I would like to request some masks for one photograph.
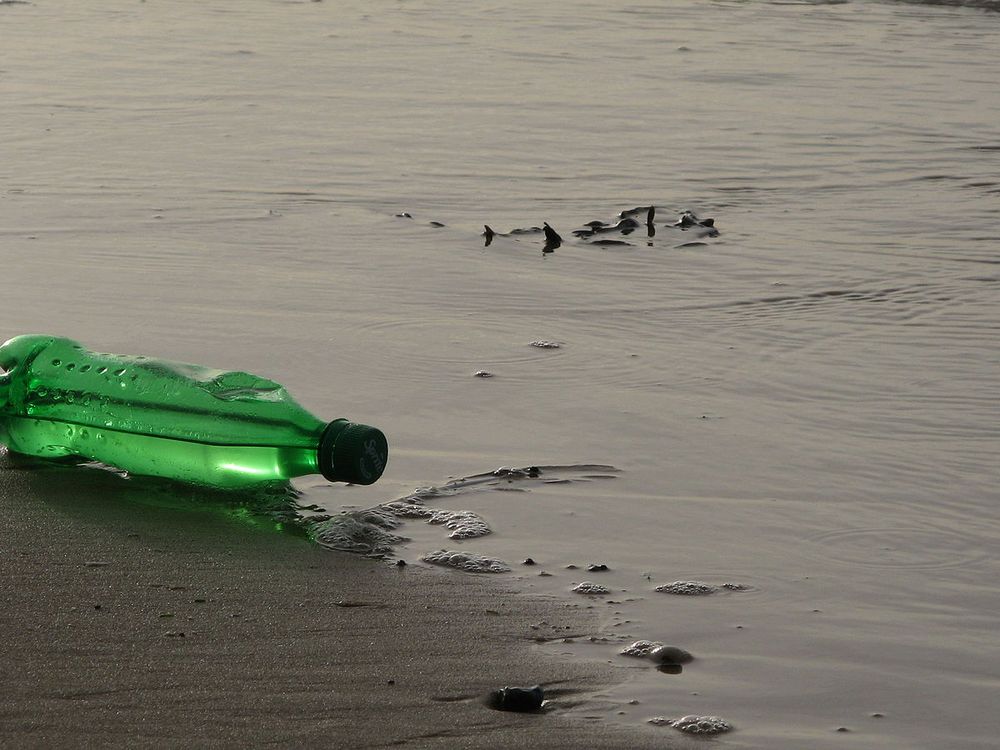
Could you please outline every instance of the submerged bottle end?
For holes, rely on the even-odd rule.
[[[321,438],[318,451],[318,467],[322,475],[328,480],[365,485],[372,484],[380,478],[386,466],[388,454],[387,440],[382,432],[374,427],[341,419],[328,424]]]

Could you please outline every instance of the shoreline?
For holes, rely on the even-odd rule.
[[[542,619],[576,630],[594,628],[593,614],[540,596],[519,596],[499,582],[465,574],[392,567],[346,553],[334,552],[261,524],[196,510],[136,503],[122,479],[105,472],[63,469],[37,471],[0,468],[0,513],[4,529],[0,632],[5,668],[0,683],[0,743],[18,746],[243,746],[270,743],[355,747],[424,746],[488,748],[529,742],[536,747],[662,747],[673,738],[561,715],[561,704],[586,703],[586,695],[620,682],[613,667],[541,654],[532,644],[530,624]],[[550,685],[555,707],[538,715],[491,711],[480,701],[491,689],[536,684]]]

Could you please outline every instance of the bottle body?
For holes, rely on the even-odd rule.
[[[301,407],[279,383],[247,373],[224,371],[143,357],[90,352],[72,340],[49,336],[20,336],[0,346],[0,365],[6,372],[0,380],[0,441],[13,451],[39,457],[82,456],[137,474],[165,477],[231,489],[318,472],[334,481],[374,482],[384,467],[387,449],[380,431],[340,420],[326,424]]]

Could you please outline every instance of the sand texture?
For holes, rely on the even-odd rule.
[[[55,472],[4,471],[0,488],[0,525],[4,530],[0,571],[0,745],[12,747],[135,746],[176,747],[241,747],[271,744],[320,747],[611,747],[653,745],[656,734],[631,737],[623,730],[560,718],[558,709],[535,716],[490,711],[477,698],[505,685],[546,684],[556,704],[570,705],[609,680],[612,671],[598,664],[577,663],[539,654],[531,645],[529,624],[543,618],[576,631],[587,627],[589,616],[548,599],[519,596],[514,608],[510,593],[471,576],[412,567],[399,569],[372,560],[324,550],[300,538],[204,512],[136,504],[116,490],[123,480],[99,472],[69,469]]]

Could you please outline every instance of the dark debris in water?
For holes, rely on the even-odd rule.
[[[705,245],[704,239],[718,237],[720,233],[716,227],[714,218],[701,218],[690,210],[680,210],[677,220],[656,224],[656,205],[646,205],[621,211],[614,220],[591,220],[583,223],[580,228],[572,231],[573,238],[580,244],[608,247],[633,247],[637,244],[623,238],[638,232],[645,235],[646,244],[651,246],[659,231],[661,240],[666,236],[667,242],[678,241],[673,247],[689,247]],[[518,242],[524,238],[541,236],[543,254],[550,254],[567,243],[562,235],[546,221],[540,226],[535,225],[513,228],[507,231],[498,231],[488,224],[483,224],[484,247],[491,247],[498,237]],[[404,212],[396,215],[412,219],[411,215]],[[444,226],[438,222],[429,222],[434,226]]]

